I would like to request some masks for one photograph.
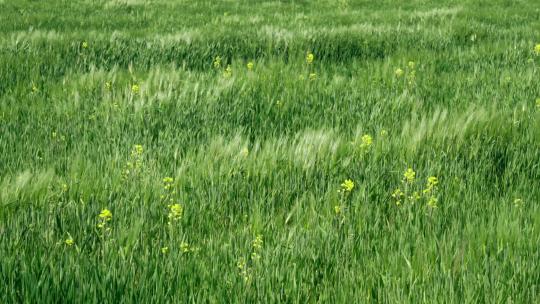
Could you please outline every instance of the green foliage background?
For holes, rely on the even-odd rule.
[[[540,4],[533,0],[301,1],[178,1],[168,0],[52,1],[0,1],[0,303],[102,302],[107,303],[229,303],[234,302],[353,303],[536,303],[540,301],[540,67],[540,56],[533,51],[540,42]],[[438,177],[437,208],[427,206],[427,198],[409,199],[398,205],[392,195],[396,188],[422,191],[429,176]],[[182,220],[168,224],[169,205],[179,203],[183,208]],[[103,208],[113,213],[105,228],[97,228]],[[417,173],[412,186],[403,181],[403,173],[410,167]],[[351,192],[338,192],[347,178],[356,184]],[[370,135],[374,143],[361,149],[363,135]],[[165,190],[164,177],[174,178],[170,188]],[[307,53],[315,54],[313,64],[306,63]],[[219,68],[212,64],[218,55],[222,59]],[[143,146],[142,154],[133,150],[135,145]]]

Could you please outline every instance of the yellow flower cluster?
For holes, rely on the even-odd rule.
[[[438,180],[437,177],[433,176],[432,176],[428,178],[427,182],[426,187],[423,191],[424,195],[425,194],[432,192],[435,189],[438,184]]]
[[[239,270],[241,275],[246,283],[251,281],[253,269],[256,265],[256,263],[260,260],[262,248],[264,243],[262,234],[257,234],[255,238],[252,242],[252,248],[249,261],[242,257],[238,260],[237,267]]]
[[[72,246],[74,243],[74,241],[72,237],[70,236],[65,240],[65,244],[68,246]]]
[[[352,192],[353,188],[354,190],[355,185],[353,181],[349,179],[346,179],[341,185],[341,192],[348,193]]]
[[[241,257],[237,263],[237,268],[239,269],[240,273],[240,274],[246,283],[248,283],[251,279],[251,270],[248,265],[245,258]]]
[[[168,224],[171,225],[173,221],[174,222],[180,221],[183,215],[183,209],[182,205],[178,204],[172,204],[168,206],[169,210],[168,218],[169,220]]]
[[[139,156],[140,155],[143,153],[143,149],[142,145],[136,144],[138,145],[134,145],[132,152],[131,151],[132,156],[135,155]]]
[[[143,147],[144,146],[136,144],[138,145],[134,145],[131,151],[129,160],[128,160],[124,169],[122,175],[126,180],[129,176],[138,174],[142,166],[143,158]]]
[[[342,214],[342,206],[340,205],[335,205],[334,207],[334,211],[336,215],[337,216],[338,216]]]
[[[371,135],[367,134],[366,134],[361,137],[360,149],[361,148],[363,150],[367,150],[371,147],[373,143],[373,139]]]
[[[224,76],[227,77],[227,78],[232,76],[232,69],[230,65],[228,65],[224,72]]]
[[[99,218],[105,221],[110,221],[112,218],[112,213],[111,211],[107,209],[104,209],[100,212],[99,217]]]
[[[222,61],[220,56],[216,56],[214,59],[213,64],[214,68],[220,68],[221,66],[221,61]]]
[[[109,228],[106,227],[108,222],[110,222],[112,219],[112,212],[108,209],[106,208],[102,210],[98,216],[99,218],[99,222],[97,226],[99,228],[108,230]]]
[[[220,56],[216,56],[213,61],[213,67],[218,70],[223,66],[223,62],[221,57]],[[227,65],[225,69],[223,71],[223,76],[227,78],[231,77],[233,72],[231,65]],[[253,67],[253,63],[251,62],[247,64],[248,70],[251,70]]]
[[[180,249],[182,253],[188,253],[190,251],[190,247],[188,243],[184,242],[183,241],[180,245]]]
[[[310,52],[308,52],[306,56],[306,60],[307,64],[312,64],[314,61],[314,54]]]
[[[536,55],[540,56],[540,43],[538,44],[536,44],[534,48],[534,51]]]
[[[355,187],[355,183],[350,179],[347,179],[341,183],[340,188],[337,193],[341,193],[344,195],[340,195],[339,202],[334,207],[334,211],[335,215],[339,217],[343,216],[343,208],[344,200],[350,197],[349,194],[352,193],[352,192]]]
[[[251,256],[252,258],[252,260],[256,261],[260,259],[260,255],[259,252],[261,251],[263,244],[263,240],[262,235],[258,234],[254,240],[252,242],[253,251]]]
[[[166,190],[170,190],[172,186],[172,184],[174,181],[175,180],[171,177],[165,177],[164,179],[163,177],[164,189]]]
[[[260,250],[262,247],[263,243],[263,239],[261,234],[258,234],[254,240],[252,241],[252,245],[254,249],[255,250]]]
[[[412,168],[410,168],[403,174],[404,178],[404,182],[405,181],[408,183],[413,183],[415,180],[416,173],[415,172]]]
[[[435,208],[439,207],[437,205],[438,199],[432,196],[432,197],[429,198],[427,205],[431,208]]]
[[[401,68],[397,68],[394,73],[396,77],[396,78],[400,78],[406,75],[406,79],[409,86],[413,86],[415,84],[416,74],[416,66],[415,62],[411,61],[409,61],[407,65],[408,69],[406,69],[406,71]]]
[[[131,92],[135,95],[139,94],[140,90],[140,86],[137,84],[133,84],[131,88]]]
[[[428,207],[437,208],[437,188],[439,181],[437,177],[433,176],[428,177],[427,182],[426,180],[425,188],[421,190],[421,186],[419,186],[415,183],[416,179],[416,172],[412,168],[408,168],[403,175],[402,183],[404,187],[404,190],[398,187],[392,192],[391,196],[397,206],[398,206],[407,201],[413,204],[423,198],[425,198]]]
[[[409,69],[407,77],[408,81],[408,85],[411,86],[415,85],[416,81],[416,72],[415,68],[416,66],[415,62],[411,61],[409,61],[408,64]]]
[[[395,200],[396,201],[396,205],[401,205],[401,201],[402,199],[405,195],[400,188],[397,188],[393,191],[392,196]]]
[[[522,199],[518,198],[516,198],[513,203],[515,204],[513,205],[517,208],[521,209],[524,205],[524,201]]]

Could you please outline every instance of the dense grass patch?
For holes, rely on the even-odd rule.
[[[534,1],[395,1],[185,1],[157,0],[49,1],[0,1],[0,294],[0,303],[67,302],[145,303],[182,302],[475,303],[537,303],[540,299],[540,6]]]

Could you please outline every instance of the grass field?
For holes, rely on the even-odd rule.
[[[212,0],[78,0],[20,1],[0,0],[0,303],[238,303],[540,303],[540,3],[535,0],[388,0],[282,1]]]

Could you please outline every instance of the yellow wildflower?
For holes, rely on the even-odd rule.
[[[540,55],[540,42],[539,44],[536,44],[535,48],[534,46],[534,51],[536,55]]]
[[[317,78],[317,74],[315,73],[310,73],[309,76],[310,81],[311,80],[315,80]]]
[[[398,77],[401,77],[404,73],[404,72],[401,68],[397,68],[395,71],[395,75]]]
[[[82,44],[82,48],[87,49],[88,48],[88,44],[87,41],[83,41]]]
[[[168,252],[169,248],[167,247],[162,247],[161,250],[162,254],[166,254]]]
[[[164,188],[165,190],[169,190],[172,186],[172,184],[174,181],[175,180],[171,177],[165,177],[164,179],[163,177]]]
[[[247,64],[247,68],[249,71],[253,70],[254,64],[253,62],[248,62]]]
[[[437,204],[438,200],[434,197],[430,197],[430,198],[427,204],[429,207],[434,208],[434,209],[438,207]]]
[[[143,157],[142,155],[144,150],[142,145],[137,144],[132,147],[130,155],[130,159],[128,160],[124,169],[122,173],[123,178],[127,178],[131,175],[133,174],[137,174],[142,166],[143,162]]]
[[[74,243],[74,241],[72,237],[70,236],[65,240],[65,244],[68,246],[72,246]]]
[[[139,144],[135,145],[134,145],[132,152],[132,155],[137,154],[137,155],[141,155],[143,152],[143,146]]]
[[[410,69],[414,69],[416,64],[414,63],[416,62],[410,61],[408,62],[408,66]]]
[[[214,69],[215,68],[220,68],[221,66],[221,58],[220,56],[216,56],[213,62]]]
[[[238,262],[237,263],[237,268],[241,270],[244,270],[242,269],[246,268],[246,262],[244,258],[240,258]]]
[[[342,207],[340,205],[336,205],[335,207],[334,205],[334,211],[336,215],[340,215],[342,212]]]
[[[112,213],[111,211],[107,209],[103,209],[99,215],[99,218],[103,220],[104,221],[110,221],[112,218]]]
[[[252,261],[258,261],[260,258],[260,254],[256,252],[252,252],[251,257]]]
[[[416,174],[414,170],[411,168],[409,168],[404,174],[404,180],[409,183],[413,183],[415,179]]]
[[[361,141],[360,148],[363,149],[367,149],[371,147],[373,142],[373,138],[368,134],[361,136]]]
[[[341,184],[342,190],[343,192],[347,192],[350,193],[353,189],[355,186],[354,182],[352,180],[348,179],[347,179]]]
[[[107,209],[103,209],[100,213],[99,216],[100,222],[97,226],[98,228],[103,229],[106,231],[109,231],[110,229],[111,228],[106,228],[107,224],[107,222],[111,221],[112,217],[112,213],[111,211]]]
[[[423,194],[428,193],[435,189],[438,184],[438,178],[434,176],[432,176],[428,178],[426,186],[426,189],[423,190]]]
[[[140,88],[138,84],[133,84],[131,88],[132,93],[134,94],[138,94],[140,92]]]
[[[240,275],[243,277],[244,281],[244,282],[248,283],[251,279],[251,275],[250,270],[245,259],[246,258],[240,258],[237,264],[237,266],[240,272]]]
[[[524,201],[522,199],[518,198],[517,197],[514,201],[514,206],[517,208],[519,208],[523,207],[524,203]]]
[[[400,190],[402,189],[397,188],[393,191],[392,196],[396,201],[397,202],[395,202],[397,206],[401,205],[401,198],[406,195]]]
[[[182,242],[180,246],[181,251],[184,253],[186,253],[190,251],[190,248],[188,243],[184,242]]]
[[[224,72],[224,76],[227,77],[233,76],[232,75],[232,69],[230,65],[228,65]]]
[[[182,218],[183,214],[183,207],[179,204],[171,204],[173,205],[169,205],[169,212],[168,216],[169,220],[169,224],[171,224],[172,221],[178,221]]]
[[[262,248],[263,242],[263,238],[261,234],[258,234],[254,240],[253,239],[252,245],[254,249],[254,250],[258,250]]]
[[[308,53],[306,56],[306,61],[308,64],[312,64],[314,60],[314,54],[312,53]]]
[[[396,199],[400,199],[404,194],[401,190],[402,189],[396,188],[392,194],[392,197]]]

